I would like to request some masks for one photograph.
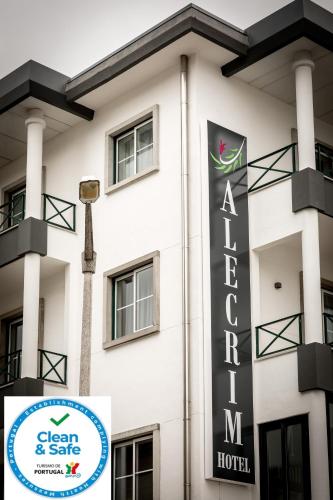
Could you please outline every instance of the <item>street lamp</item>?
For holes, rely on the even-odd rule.
[[[91,354],[91,325],[92,303],[92,276],[95,272],[96,262],[96,254],[93,248],[93,236],[92,215],[91,204],[95,202],[99,197],[100,193],[100,182],[93,176],[87,176],[82,178],[79,187],[79,199],[85,206],[85,236],[84,251],[82,254],[82,272],[84,276],[83,299],[82,322],[81,345],[80,368],[79,395],[87,397],[90,393],[90,376]]]

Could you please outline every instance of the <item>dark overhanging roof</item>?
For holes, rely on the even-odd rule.
[[[300,38],[305,37],[331,51],[333,50],[333,13],[328,11],[310,0],[294,0],[294,1],[248,28],[246,32],[249,42],[249,47],[247,53],[238,57],[222,66],[222,74],[228,77],[232,76],[251,65]]]
[[[30,60],[0,80],[0,115],[29,97],[33,97],[87,120],[92,120],[94,115],[94,111],[78,103],[68,102],[65,92],[65,85],[69,77],[38,63],[34,61]]]
[[[114,78],[188,33],[193,32],[225,48],[238,55],[246,54],[248,46],[247,35],[241,30],[227,23],[215,16],[190,3],[185,7],[104,59],[75,77],[67,83],[66,88],[67,98],[72,101],[77,99],[106,83]]]

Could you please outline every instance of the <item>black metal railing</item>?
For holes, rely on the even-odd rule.
[[[276,182],[291,176],[296,170],[296,151],[297,143],[293,143],[248,163],[248,167],[257,169],[262,171],[248,189],[248,192],[252,192],[268,186]],[[280,165],[283,160],[284,164],[284,168],[276,167],[276,165]]]
[[[248,189],[249,193],[255,191],[273,184],[281,180],[289,177],[298,170],[297,165],[297,154],[296,156],[297,143],[293,143],[248,163],[248,167],[257,169],[262,171]],[[324,174],[325,176],[333,179],[333,149],[320,143],[315,143],[316,169]],[[276,165],[280,165],[283,160],[284,168],[276,167]],[[267,164],[259,164],[263,162]]]
[[[0,357],[0,386],[8,384],[20,378],[21,374],[21,350],[18,350],[11,353],[4,355]]]
[[[38,378],[47,381],[59,384],[67,384],[67,356],[65,355],[50,351],[39,349],[39,369]]]
[[[67,385],[67,356],[65,355],[50,351],[39,349],[39,359],[38,378],[42,380],[59,384]],[[21,360],[22,350],[17,350],[17,351],[1,356],[0,357],[0,387],[13,382],[16,380],[21,378]]]
[[[54,226],[63,228],[67,229],[71,231],[75,231],[76,223],[76,206],[75,204],[53,196],[43,193],[43,220],[50,224]]]
[[[19,222],[23,220],[25,216],[25,193],[23,192],[16,196],[10,201],[0,206],[0,233],[9,228],[16,226]]]
[[[324,336],[326,345],[327,344],[333,347],[333,315],[328,313],[323,313],[324,334]]]
[[[326,176],[332,178],[333,178],[333,150],[330,148],[319,143],[316,143],[315,147],[316,159],[316,168]]]
[[[294,315],[288,316],[256,327],[256,355],[258,359],[267,355],[273,354],[289,350],[303,343],[302,322],[302,312]]]

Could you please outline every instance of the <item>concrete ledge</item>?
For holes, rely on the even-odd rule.
[[[294,213],[306,208],[315,208],[322,212],[325,212],[325,186],[324,177],[322,173],[316,170],[309,168],[307,168],[292,175],[292,208]]]
[[[13,396],[43,396],[44,382],[43,380],[26,377],[25,378],[19,379],[14,382],[13,389]]]
[[[37,253],[43,256],[47,255],[47,224],[45,221],[39,220],[31,217],[20,222],[18,228],[17,251],[18,258],[28,253],[32,252]]]
[[[0,428],[4,426],[4,397],[9,396],[43,396],[44,387],[44,383],[42,380],[30,378],[17,379],[15,382],[2,388],[0,388]]]
[[[298,384],[300,393],[310,390],[316,390],[333,391],[333,354],[330,346],[326,344],[316,343],[309,344],[301,345],[297,347],[298,367]]]

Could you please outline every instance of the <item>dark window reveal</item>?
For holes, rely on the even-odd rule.
[[[271,422],[260,426],[260,454],[261,500],[311,500],[309,453],[308,422],[307,415],[303,415],[278,421]]]

